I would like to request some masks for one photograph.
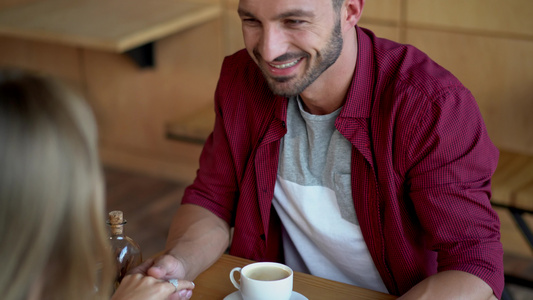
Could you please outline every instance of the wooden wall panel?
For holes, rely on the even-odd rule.
[[[81,92],[83,92],[83,77],[80,70],[79,57],[80,53],[78,49],[53,44],[37,42],[13,38],[0,37],[0,67],[15,67],[39,72],[57,77]]]
[[[0,9],[1,9],[13,6],[40,1],[44,1],[42,0],[0,0]]]
[[[244,48],[244,43],[242,35],[241,22],[237,12],[238,6],[238,0],[227,0],[227,3],[224,8],[224,24],[225,28],[224,41],[224,54],[228,55],[232,54],[237,51]]]
[[[234,8],[236,11],[239,3],[239,0],[222,0],[224,1],[224,5],[229,8]]]
[[[369,22],[365,20],[361,20],[358,25],[359,25],[364,28],[366,28],[370,30],[377,36],[383,38],[389,39],[395,41],[399,41],[400,39],[400,28],[396,26],[383,25],[378,23],[373,22]]]
[[[212,103],[222,59],[221,34],[221,21],[217,20],[156,42],[156,68],[139,69],[130,58],[124,55],[84,50],[83,61],[87,79],[87,89],[96,112],[101,127],[100,136],[104,162],[111,165],[140,169],[144,172],[153,174],[159,172],[165,177],[174,179],[180,177],[182,170],[175,168],[173,174],[168,170],[164,172],[160,165],[185,163],[196,165],[200,147],[169,140],[165,136],[165,127],[167,123],[184,116]]]
[[[466,1],[462,0],[431,1],[423,0],[407,0],[407,22],[411,25],[416,25],[437,26],[442,27],[493,33],[503,33],[533,36],[533,1],[529,0],[470,0]]]
[[[407,42],[415,45],[428,54],[435,60],[456,75],[472,92],[476,98],[485,120],[489,133],[495,144],[504,149],[533,154],[533,119],[530,115],[533,111],[533,41],[519,40],[429,30],[409,29],[407,33]]]
[[[396,25],[400,22],[401,14],[401,10],[402,0],[388,0],[384,1],[372,0],[367,0],[363,9],[362,20],[370,20],[376,22],[382,23],[386,23]]]
[[[215,4],[219,3],[219,4],[224,2],[228,0],[183,0],[186,1],[191,2],[206,3],[211,4]],[[180,0],[179,0],[177,1],[182,1]]]

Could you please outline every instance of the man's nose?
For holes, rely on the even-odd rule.
[[[280,56],[286,53],[288,49],[288,45],[287,41],[286,36],[283,31],[275,26],[271,26],[264,28],[260,42],[259,50],[262,57],[265,61],[269,62],[273,61]]]

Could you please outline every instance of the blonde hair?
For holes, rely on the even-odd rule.
[[[101,167],[97,153],[97,131],[91,110],[81,98],[54,80],[20,71],[0,71],[0,289],[3,299],[12,300],[26,299],[38,288],[38,299],[105,299],[110,297],[112,277],[111,256],[107,247],[104,213],[103,186]]]

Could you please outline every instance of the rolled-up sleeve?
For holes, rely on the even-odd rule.
[[[490,205],[491,189],[491,178],[496,168],[498,159],[498,150],[490,140],[476,102],[468,90],[462,87],[453,87],[446,90],[433,101],[427,103],[427,107],[423,109],[424,115],[413,128],[409,150],[407,154],[411,168],[408,174],[409,193],[421,225],[425,233],[425,242],[428,248],[437,253],[438,271],[458,270],[470,273],[480,278],[490,285],[497,296],[501,295],[503,288],[503,251],[500,239],[500,225],[498,217]]]

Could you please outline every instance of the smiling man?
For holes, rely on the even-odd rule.
[[[311,113],[322,114],[329,113],[341,106],[352,77],[357,55],[357,47],[355,29],[351,24],[355,24],[358,20],[358,16],[350,16],[352,22],[341,22],[341,8],[343,1],[335,0],[331,1],[284,1],[283,8],[259,1],[241,1],[238,11],[242,21],[243,35],[246,48],[250,56],[261,70],[272,92],[277,95],[288,97],[300,95],[307,102],[318,110]],[[345,14],[362,12],[346,11]],[[348,9],[359,9],[354,7]]]
[[[341,31],[340,19],[333,20],[329,14],[315,15],[315,4],[302,2],[304,6],[299,3],[291,3],[293,7],[280,13],[277,9],[270,8],[271,12],[262,11],[270,7],[255,8],[272,19],[268,22],[260,21],[250,10],[254,10],[253,6],[248,7],[243,3],[239,8],[239,14],[242,20],[242,25],[245,44],[250,55],[261,69],[265,78],[274,94],[290,97],[301,94],[338,60],[343,50],[343,37]],[[329,73],[335,73],[338,67],[333,67]],[[354,57],[346,57],[354,63]],[[323,81],[326,79],[324,75],[319,81]]]
[[[400,296],[405,299],[493,299],[501,295],[503,287],[503,252],[499,237],[499,219],[490,204],[490,181],[497,164],[498,152],[490,140],[473,96],[455,77],[415,48],[376,37],[372,32],[357,26],[365,0],[240,0],[238,9],[246,48],[225,59],[215,96],[216,120],[214,130],[204,147],[196,180],[186,191],[170,230],[166,254],[144,265],[138,270],[163,279],[178,278],[193,279],[213,263],[228,246],[231,226],[234,230],[230,248],[230,254],[261,261],[272,260],[284,262],[295,270]]]

